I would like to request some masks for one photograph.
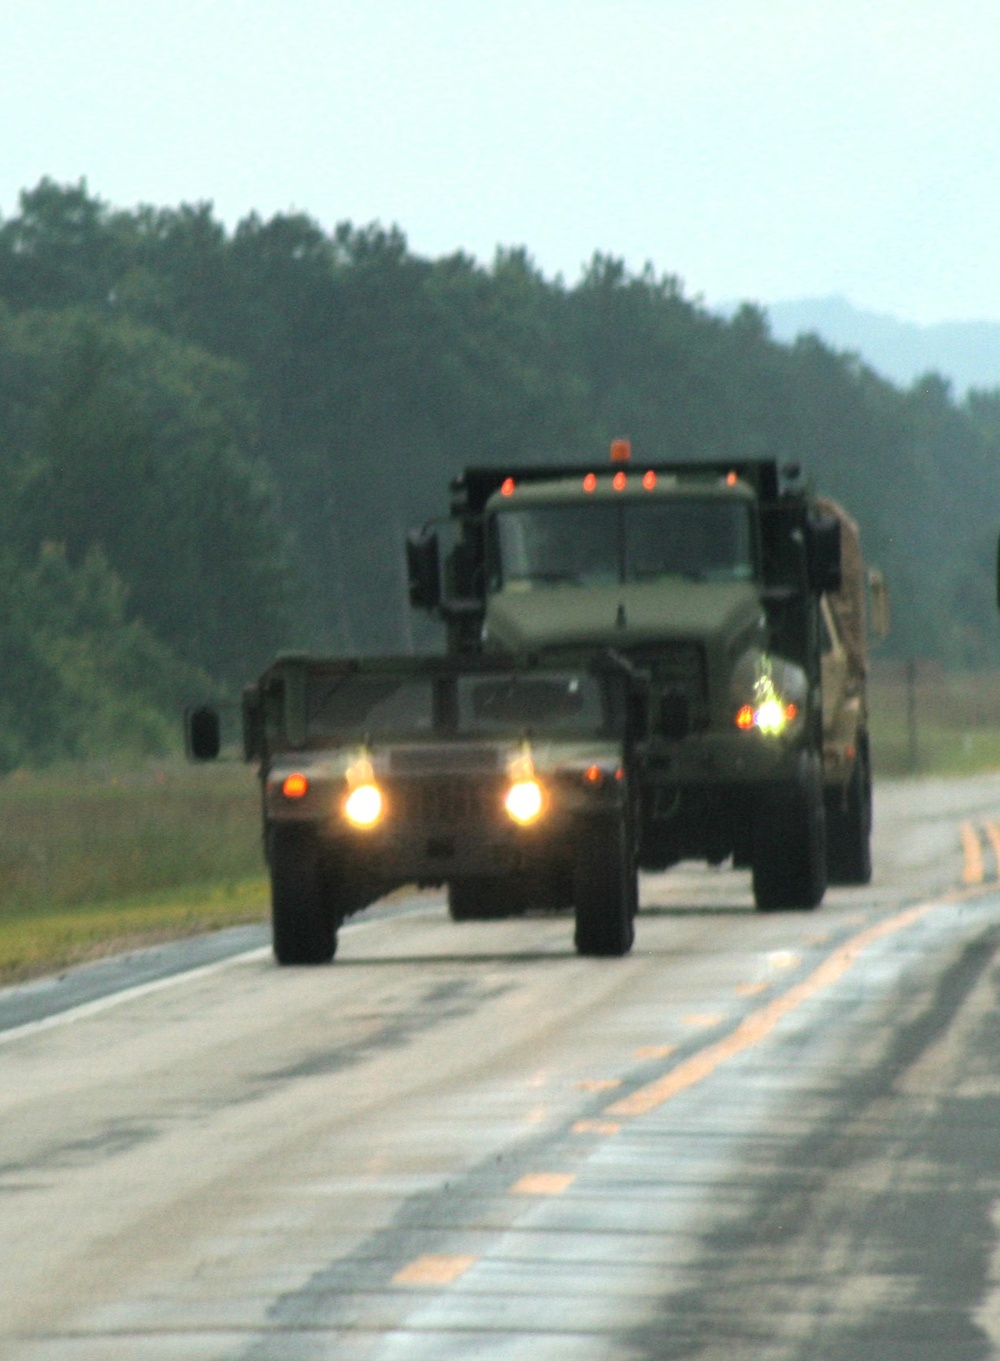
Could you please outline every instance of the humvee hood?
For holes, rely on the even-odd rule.
[[[674,580],[580,588],[568,586],[507,589],[489,597],[484,626],[484,644],[487,650],[520,654],[591,644],[616,647],[673,638],[712,640],[739,634],[753,626],[762,614],[761,603],[753,582],[702,582]]]

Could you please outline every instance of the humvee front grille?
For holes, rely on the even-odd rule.
[[[456,779],[434,779],[409,782],[393,791],[393,800],[399,816],[409,822],[439,826],[456,826],[471,821],[480,821],[489,815],[496,803],[495,793],[481,783]]]

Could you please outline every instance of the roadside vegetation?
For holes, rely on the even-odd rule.
[[[264,918],[267,900],[261,853],[258,791],[252,771],[239,765],[188,769],[180,760],[114,771],[90,765],[45,772],[17,771],[0,782],[0,979],[7,982],[118,950]]]
[[[117,210],[78,185],[44,181],[21,195],[17,213],[0,222],[0,821],[0,979],[61,966],[105,949],[263,916],[265,896],[254,778],[244,767],[191,771],[180,764],[180,714],[185,703],[234,697],[281,646],[364,654],[437,647],[441,636],[408,609],[402,547],[406,529],[445,510],[449,479],[470,463],[604,460],[611,437],[630,436],[637,461],[770,457],[803,464],[816,489],[842,500],[861,526],[867,560],[884,570],[892,592],[894,630],[878,653],[873,699],[874,769],[883,776],[1000,768],[999,627],[994,602],[1000,388],[957,396],[933,373],[903,390],[812,336],[778,344],[761,309],[745,304],[728,320],[712,314],[674,278],[596,254],[574,283],[543,277],[526,248],[501,249],[488,265],[460,253],[433,261],[412,254],[399,228],[343,223],[330,231],[300,212],[224,226],[209,204]],[[908,657],[919,661],[914,709],[902,668]]]

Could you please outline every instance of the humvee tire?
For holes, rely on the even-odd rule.
[[[872,874],[871,838],[872,816],[872,795],[869,750],[867,735],[862,733],[859,737],[853,770],[846,787],[837,786],[826,790],[827,861],[828,881],[833,884],[862,885],[870,882]]]
[[[577,853],[574,878],[575,924],[575,946],[580,955],[610,957],[626,955],[634,942],[634,917],[637,905],[637,871],[627,815],[621,812],[596,814],[583,820]]]
[[[752,877],[754,898],[758,910],[813,909],[822,901],[827,883],[824,798],[817,759],[805,757],[796,780],[762,792],[756,815],[752,856]]]
[[[337,910],[328,877],[325,873],[319,843],[313,827],[284,825],[270,827],[268,838],[268,856],[271,884],[273,948],[276,961],[282,965],[312,965],[329,963],[335,955],[341,915]]]

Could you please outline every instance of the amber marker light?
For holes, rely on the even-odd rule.
[[[631,458],[631,443],[629,439],[625,438],[617,438],[612,440],[610,448],[611,463],[621,463],[628,462]]]
[[[282,793],[285,798],[292,800],[302,799],[309,791],[309,782],[306,776],[300,772],[295,772],[288,775],[284,780],[281,787]]]
[[[347,819],[353,826],[362,829],[373,827],[381,818],[384,810],[384,799],[377,785],[370,783],[363,783],[353,788],[345,801],[344,812]]]
[[[649,470],[643,475],[642,482],[643,487],[647,490],[651,490],[655,488],[657,481],[657,477],[654,470]]]
[[[502,483],[500,488],[502,496],[508,496],[512,495],[515,489],[515,480],[511,477],[506,477]]]
[[[734,471],[730,471],[727,475],[725,480],[727,486],[735,486],[738,481],[738,474]]]
[[[593,764],[588,767],[584,773],[584,779],[591,784],[598,784],[602,782],[604,777],[604,773],[599,765]]]
[[[618,471],[614,476],[612,480],[612,485],[615,491],[622,491],[626,486],[627,479],[624,471]]]
[[[751,729],[754,725],[754,717],[755,711],[751,705],[744,705],[739,710],[736,715],[735,721],[738,728],[745,731]]]
[[[517,781],[511,785],[505,798],[505,807],[508,814],[514,821],[522,825],[530,824],[539,817],[543,809],[543,796],[541,787],[535,779]]]
[[[591,472],[583,478],[583,490],[588,493],[592,492],[595,490],[597,483],[597,479],[595,474]]]

